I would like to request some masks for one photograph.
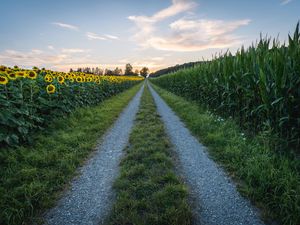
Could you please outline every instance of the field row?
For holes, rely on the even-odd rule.
[[[169,75],[162,76],[153,80],[155,84],[178,95],[197,101],[204,106],[224,117],[236,119],[241,127],[247,130],[248,134],[256,134],[262,131],[266,137],[266,144],[276,151],[287,151],[293,149],[299,152],[300,146],[300,78],[300,40],[299,23],[293,36],[289,38],[288,46],[282,45],[275,39],[271,44],[271,39],[261,39],[256,46],[252,46],[247,49],[242,48],[233,56],[229,51],[220,57],[210,61],[200,63],[194,67],[189,69],[184,69]]]
[[[32,70],[25,70],[17,67],[11,68],[0,66],[0,124],[2,125],[0,131],[0,144],[8,146],[15,146],[21,143],[31,143],[35,132],[48,126],[52,119],[56,117],[61,117],[72,111],[78,107],[95,105],[102,101],[108,97],[116,94],[134,85],[143,79],[139,77],[121,76],[101,76],[76,72],[70,73],[57,72],[35,68]]]

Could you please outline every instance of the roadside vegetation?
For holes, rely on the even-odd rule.
[[[142,97],[140,108],[136,118],[135,125],[130,136],[129,144],[126,150],[126,154],[121,163],[121,172],[119,177],[114,184],[117,196],[116,203],[115,203],[108,223],[112,225],[185,225],[191,224],[191,210],[187,203],[188,193],[186,186],[182,184],[179,178],[175,175],[170,143],[165,133],[163,124],[156,111],[155,105],[147,86]]]
[[[45,129],[53,119],[62,117],[79,107],[96,105],[109,97],[129,88],[143,79],[139,77],[129,76],[102,76],[91,74],[87,74],[80,72],[74,72],[68,73],[51,71],[34,67],[32,70],[22,69],[16,66],[13,68],[0,66],[0,138],[0,146],[19,146],[25,144],[31,144],[36,132]]]
[[[47,125],[47,129],[36,133],[33,139],[33,144],[30,146],[23,145],[23,146],[1,148],[0,155],[0,224],[6,225],[32,224],[34,219],[40,215],[46,209],[54,205],[60,194],[66,187],[69,182],[76,174],[76,169],[83,164],[90,154],[95,148],[97,141],[112,124],[123,109],[133,97],[142,85],[137,85],[124,92],[105,100],[98,105],[89,107],[79,108],[72,112],[66,117],[57,118]]]
[[[211,111],[225,118],[234,118],[242,129],[243,129],[250,135],[264,134],[265,144],[268,144],[271,149],[279,153],[292,152],[300,153],[300,51],[300,33],[298,24],[293,35],[288,35],[288,44],[281,44],[278,40],[269,38],[261,38],[257,44],[250,47],[248,49],[242,48],[234,54],[227,52],[219,57],[212,60],[197,65],[193,68],[181,70],[172,74],[165,75],[153,80],[154,83],[163,88],[187,99],[198,101],[202,106],[207,108]]]
[[[230,119],[225,119],[207,110],[206,107],[201,107],[197,101],[189,101],[172,93],[153,85],[155,89],[160,95],[184,122],[194,135],[205,145],[206,145],[211,156],[225,168],[229,174],[237,183],[240,192],[251,199],[256,205],[262,209],[264,219],[271,223],[273,218],[283,224],[296,225],[300,223],[300,176],[299,174],[300,164],[299,160],[292,155],[284,154],[280,154],[272,149],[266,138],[269,134],[263,132],[255,136],[249,136],[245,134],[239,126],[237,121]]]

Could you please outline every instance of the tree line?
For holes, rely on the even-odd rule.
[[[71,67],[70,72],[81,72],[89,74],[101,75],[112,76],[119,76],[123,75],[128,76],[138,76],[140,75],[146,78],[149,73],[149,69],[146,67],[144,67],[140,70],[136,69],[134,70],[132,65],[129,63],[125,65],[124,72],[123,71],[121,68],[117,67],[114,69],[102,69],[98,67],[94,68],[86,67],[78,68],[74,70]]]
[[[159,77],[159,76],[175,72],[182,69],[194,67],[196,65],[202,63],[202,61],[199,61],[195,62],[190,62],[182,64],[181,65],[177,64],[177,65],[162,69],[150,74],[149,76],[154,77]]]

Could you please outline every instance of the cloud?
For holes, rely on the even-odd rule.
[[[104,37],[97,34],[91,32],[87,32],[86,35],[89,41],[90,40],[106,40],[108,39]]]
[[[241,26],[249,25],[250,21],[249,19],[230,21],[207,19],[185,19],[184,17],[176,20],[171,23],[163,31],[163,35],[159,28],[159,22],[163,21],[179,14],[184,13],[188,14],[196,7],[196,3],[186,0],[173,0],[171,6],[158,12],[151,16],[131,16],[127,18],[136,24],[136,31],[133,37],[140,47],[145,48],[152,48],[160,50],[175,51],[183,52],[188,51],[199,51],[212,48],[226,48],[240,43],[241,38],[232,33]]]
[[[54,50],[55,49],[54,46],[50,45],[47,46],[49,50]]]
[[[43,52],[44,51],[34,49],[29,52],[26,52],[26,53],[14,50],[7,50],[1,53],[0,56],[0,64],[16,65],[20,65],[25,67],[29,67],[47,65],[59,63],[63,62],[67,57],[67,55],[63,54],[50,54]]]
[[[156,57],[143,57],[142,59],[138,57],[127,58],[121,59],[118,62],[122,64],[123,64],[123,67],[126,63],[130,63],[133,66],[134,70],[137,69],[139,70],[143,68],[143,67],[147,67],[151,70],[157,70],[163,68],[167,67],[166,66],[165,62],[164,57],[158,56]]]
[[[163,61],[165,59],[162,57],[152,57],[151,60],[154,61]]]
[[[32,49],[31,51],[33,54],[40,55],[44,52],[43,51],[38,49]]]
[[[120,39],[116,36],[108,34],[103,35],[103,36],[92,32],[88,32],[87,31],[86,36],[88,39],[89,40],[117,40]]]
[[[148,23],[148,25],[161,21],[170,17],[186,11],[191,9],[195,7],[196,5],[196,3],[186,0],[173,0],[171,6],[156,13],[152,16],[151,17],[143,16],[129,16],[128,19],[129,19],[137,23],[137,24],[141,24]]]
[[[41,50],[37,49],[33,49],[28,52],[24,52],[13,50],[6,50],[0,53],[0,64],[12,66],[17,65],[21,67],[30,68],[34,66],[50,68],[63,68],[63,65],[74,63],[75,64],[77,63],[88,62],[92,63],[96,61],[87,54],[77,54],[80,53],[86,53],[91,50],[85,49],[78,49],[76,48],[72,49],[68,49],[64,48],[57,52],[49,51],[51,52],[45,52]],[[65,67],[65,72],[68,69]]]
[[[76,26],[64,23],[58,22],[53,22],[52,24],[60,27],[76,31],[77,31],[80,29]]]
[[[89,49],[83,49],[73,48],[75,49],[71,48],[72,49],[68,48],[69,49],[64,48],[60,51],[63,53],[69,54],[82,53],[86,53],[90,51]]]
[[[293,1],[291,0],[281,0],[281,5],[285,5]]]
[[[113,35],[105,34],[104,36],[108,38],[108,39],[117,40],[120,38],[118,37]]]
[[[88,54],[77,54],[80,53],[85,53],[91,51],[87,49],[78,49],[80,48],[69,49],[65,48],[60,50],[47,52],[37,49],[33,49],[28,52],[24,52],[13,50],[6,50],[0,53],[0,64],[11,66],[17,65],[23,68],[31,68],[34,66],[40,67],[44,67],[50,69],[61,71],[69,71],[70,68],[89,67],[99,67],[103,69],[108,68],[113,69],[117,67],[124,69],[126,63],[130,63],[134,68],[139,70],[146,66],[151,70],[155,70],[160,69],[166,67],[166,65],[163,57],[159,56],[155,57],[147,57],[142,59],[138,57],[132,58],[123,59],[119,60],[116,64],[109,62],[105,62],[99,63],[97,59],[93,58]]]

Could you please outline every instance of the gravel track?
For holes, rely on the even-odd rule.
[[[182,172],[190,190],[191,197],[194,203],[193,209],[196,222],[194,223],[204,225],[261,225],[264,223],[259,219],[258,210],[251,205],[249,201],[242,197],[238,192],[235,185],[226,175],[222,169],[212,160],[209,157],[204,146],[193,136],[172,110],[161,98],[150,85],[149,85],[156,104],[158,112],[164,122],[167,134],[168,134],[178,156],[180,165],[178,166],[183,170]]]
[[[72,182],[71,187],[58,202],[57,206],[50,210],[45,216],[46,224],[53,225],[91,225],[103,223],[112,206],[114,198],[114,194],[112,188],[113,183],[119,172],[118,164],[119,164],[124,149],[128,142],[130,132],[134,122],[135,116],[138,110],[143,88],[143,86],[122,113],[114,124],[111,129],[108,130],[99,143],[93,156],[80,170],[80,176]]]

